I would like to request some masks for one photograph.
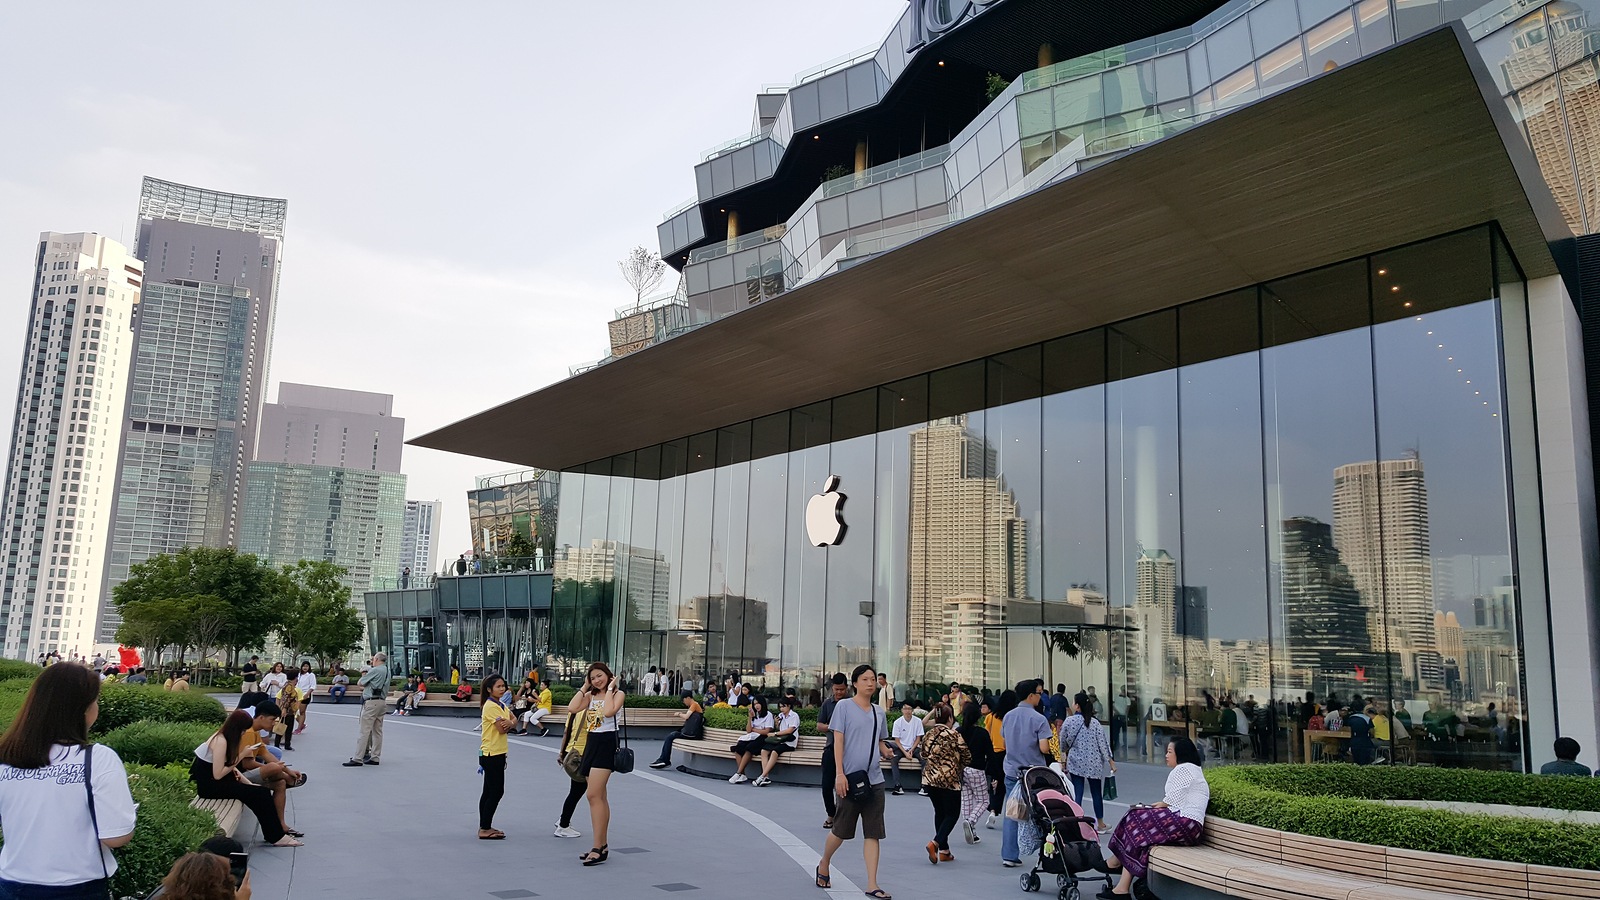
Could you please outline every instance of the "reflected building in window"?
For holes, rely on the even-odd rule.
[[[1419,685],[1438,686],[1440,677],[1438,643],[1433,630],[1433,564],[1428,517],[1428,489],[1423,480],[1422,458],[1413,452],[1400,459],[1352,463],[1333,470],[1333,542],[1367,608],[1369,631],[1385,636],[1387,650],[1398,655],[1403,673]]]
[[[1297,687],[1315,687],[1326,693],[1331,680],[1337,676],[1341,685],[1365,678],[1374,661],[1367,608],[1334,542],[1330,526],[1312,517],[1296,517],[1282,522],[1281,578],[1285,626],[1288,638],[1290,673]]]
[[[555,525],[559,499],[559,474],[539,469],[523,469],[476,478],[476,488],[466,493],[473,554],[483,556],[521,555],[511,553],[515,548],[531,549],[530,568],[543,572],[555,559]],[[446,553],[446,566],[452,562],[451,555]]]

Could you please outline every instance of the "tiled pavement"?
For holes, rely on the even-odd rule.
[[[431,898],[648,897],[670,894],[715,900],[822,897],[811,877],[825,838],[820,791],[779,785],[758,788],[645,767],[660,747],[654,741],[635,741],[639,771],[611,779],[611,857],[605,865],[584,869],[577,858],[591,843],[551,836],[568,781],[555,762],[556,739],[513,738],[506,795],[494,823],[509,836],[502,843],[476,840],[477,724],[473,719],[388,717],[381,767],[341,768],[354,746],[357,706],[314,704],[306,733],[297,737],[290,762],[310,775],[308,784],[290,793],[290,820],[308,834],[305,847],[295,850],[250,846],[255,900],[329,897],[344,900]],[[890,800],[879,883],[899,898],[1021,897],[1016,871],[999,866],[999,830],[979,830],[983,842],[971,847],[954,834],[955,862],[930,866],[922,847],[932,836],[932,810],[928,800],[912,792]],[[1164,769],[1124,763],[1118,778],[1123,802],[1159,800]],[[859,841],[846,845],[835,858],[833,897],[858,897],[865,881]],[[590,830],[587,806],[581,803],[573,825],[587,836]],[[1114,821],[1127,806],[1110,803],[1107,818]]]

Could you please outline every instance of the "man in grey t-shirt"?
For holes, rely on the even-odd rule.
[[[1007,794],[1019,779],[1021,768],[1046,765],[1049,742],[1052,735],[1050,724],[1038,709],[1042,696],[1041,683],[1029,680],[1017,683],[1015,691],[1020,699],[1018,706],[1006,714],[1002,722],[1002,732],[1006,749],[1004,764],[1004,785]],[[1005,816],[1002,827],[1002,865],[1013,868],[1021,864],[1018,842],[1018,822]]]
[[[848,697],[849,685],[848,679],[841,671],[833,675],[829,688],[829,694],[820,707],[816,729],[826,734],[826,741],[821,760],[821,786],[827,818],[823,826],[831,830],[836,812],[834,782],[836,774],[833,756],[833,733],[829,726],[832,714],[837,705]]]
[[[382,733],[390,674],[386,654],[379,652],[372,657],[370,667],[357,681],[362,691],[363,702],[360,720],[360,730],[356,754],[343,766],[356,767],[367,765],[378,765],[382,747]]]
[[[851,699],[838,701],[832,711],[828,727],[835,740],[831,751],[836,767],[834,790],[837,798],[837,811],[816,874],[816,886],[826,889],[831,887],[830,868],[831,858],[844,842],[855,837],[857,819],[861,822],[864,840],[863,850],[868,882],[865,891],[869,896],[887,896],[878,886],[879,841],[885,837],[884,818],[885,793],[880,759],[888,757],[888,752],[880,743],[887,735],[887,725],[883,712],[871,702],[877,687],[876,673],[870,666],[860,665],[851,673],[856,692]],[[865,770],[869,793],[863,800],[850,799],[848,774]]]

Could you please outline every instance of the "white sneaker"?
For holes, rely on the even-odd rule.
[[[553,833],[555,837],[564,838],[578,838],[582,836],[580,832],[570,827],[564,827],[558,826]]]
[[[741,773],[737,773],[728,779],[729,783],[738,784],[749,781],[749,778]]]
[[[987,820],[986,827],[991,830],[995,829],[997,824],[998,819],[997,815],[991,813]]]
[[[771,784],[772,780],[764,776],[760,776],[754,781],[754,786],[759,787],[763,787]]]

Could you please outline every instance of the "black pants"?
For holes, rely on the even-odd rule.
[[[280,721],[284,728],[284,732],[280,735],[275,733],[274,738],[274,746],[292,750],[292,736],[295,722],[295,718],[292,711],[284,710]]]
[[[1004,768],[1005,751],[994,751],[988,759],[988,776],[992,784],[989,808],[990,812],[997,816],[1001,814],[1005,796]]]
[[[960,819],[961,799],[961,791],[928,786],[924,785],[932,802],[934,811],[935,841],[940,850],[949,851],[948,837]]]
[[[564,828],[569,827],[578,803],[585,795],[587,788],[587,780],[583,781],[572,781],[568,794],[563,803],[559,825]]]
[[[825,808],[828,818],[832,819],[837,815],[837,809],[835,788],[836,772],[833,750],[830,746],[824,750],[821,760],[821,785]]]
[[[261,827],[263,838],[267,843],[274,843],[286,836],[274,802],[273,791],[269,788],[238,781],[230,772],[219,780],[212,777],[212,764],[196,757],[191,767],[190,778],[195,783],[197,795],[202,798],[213,799],[231,799],[240,801],[255,815]]]
[[[679,738],[691,739],[681,731],[674,731],[664,738],[660,755],[657,760],[664,763],[670,764],[671,760],[671,750],[673,742]]]
[[[504,794],[507,755],[500,754],[492,756],[479,756],[479,764],[483,771],[484,782],[479,803],[479,830],[491,830],[493,817]]]

